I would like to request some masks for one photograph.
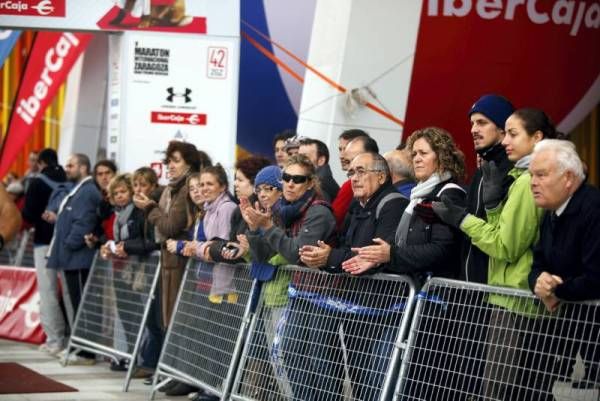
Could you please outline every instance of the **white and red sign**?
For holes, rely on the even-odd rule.
[[[111,74],[120,74],[117,78],[110,76],[108,82],[122,82],[120,101],[110,112],[120,116],[117,140],[107,143],[108,153],[124,171],[131,171],[155,161],[164,159],[164,152],[171,140],[178,140],[192,143],[226,167],[233,167],[236,145],[239,43],[239,38],[179,35],[174,41],[174,34],[160,34],[148,32],[126,32],[120,38],[120,57],[117,68],[111,68]],[[218,79],[213,79],[202,72],[214,67],[219,69]],[[216,58],[216,65],[211,66],[211,54]]]
[[[74,63],[83,52],[92,36],[92,34],[60,32],[38,32],[35,37],[33,44],[14,104],[14,106],[4,144],[0,164],[0,176],[4,176],[21,149],[32,133],[35,125],[41,118],[46,108],[50,104]]]
[[[66,13],[66,9],[65,0],[0,0],[0,15],[34,16],[45,17],[65,17]]]
[[[35,269],[18,267],[0,266],[0,337],[14,340],[40,344],[45,341],[45,335],[41,326],[40,319],[40,297],[37,288],[37,282]]]
[[[48,29],[82,31],[154,31],[239,37],[239,20],[240,9],[239,0],[174,0],[170,1],[144,0],[0,0],[0,26],[19,27],[26,29]]]
[[[208,57],[207,74],[208,78],[217,79],[227,79],[228,59],[228,49],[223,47],[208,47]]]
[[[192,125],[206,125],[207,121],[207,117],[206,114],[192,113],[170,112],[157,112],[153,111],[151,114],[151,122],[154,123],[177,124]]]

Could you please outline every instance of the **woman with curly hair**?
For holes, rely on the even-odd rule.
[[[407,148],[411,155],[417,185],[411,190],[410,201],[403,214],[396,230],[394,243],[389,243],[380,238],[373,239],[374,245],[353,249],[358,255],[342,263],[342,269],[351,274],[360,274],[375,268],[391,273],[411,275],[421,284],[431,275],[453,278],[459,274],[459,243],[461,236],[459,230],[443,222],[433,214],[432,201],[443,199],[461,207],[466,206],[466,192],[456,184],[464,175],[464,156],[457,148],[451,135],[441,128],[429,127],[414,132],[407,140]],[[449,319],[436,304],[425,303],[423,309],[424,313],[416,333],[425,332],[436,339],[432,341],[417,336],[412,360],[419,362],[408,367],[407,385],[403,393],[418,399],[459,399],[459,394],[446,394],[435,398],[432,393],[447,385],[450,369],[453,364],[453,358],[439,356],[449,354],[448,334],[444,323]],[[381,338],[390,338],[391,332],[384,332]]]
[[[429,275],[453,277],[458,273],[459,263],[458,244],[460,233],[454,228],[436,218],[431,209],[431,201],[440,200],[442,196],[457,205],[465,206],[465,192],[456,182],[464,176],[464,156],[457,148],[450,134],[441,128],[429,127],[414,132],[408,139],[407,148],[411,154],[415,177],[419,183],[411,190],[410,202],[403,214],[396,232],[394,244],[389,243],[380,238],[373,239],[374,245],[354,249],[358,254],[343,263],[342,267],[347,273],[360,274],[384,263],[384,271],[400,274],[410,274],[422,281]]]

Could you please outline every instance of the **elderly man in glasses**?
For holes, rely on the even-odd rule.
[[[332,248],[322,242],[315,246],[303,246],[300,250],[300,260],[308,266],[333,273],[342,273],[342,262],[355,256],[354,248],[372,245],[373,238],[382,238],[392,243],[395,232],[408,201],[392,184],[390,171],[385,159],[377,153],[368,152],[359,154],[351,161],[347,174],[351,182],[354,199],[349,211],[349,215],[341,232],[340,246]],[[392,345],[396,333],[392,331],[375,333],[374,328],[381,327],[381,319],[395,319],[400,316],[381,305],[394,303],[382,288],[369,288],[373,284],[363,280],[348,280],[347,284],[358,288],[343,288],[342,292],[352,298],[345,301],[350,305],[371,310],[378,310],[377,314],[360,316],[360,322],[344,323],[341,329],[345,333],[349,372],[352,381],[353,393],[356,399],[369,400],[379,399],[386,368],[384,361],[391,353],[391,348],[384,352],[385,344]],[[378,343],[380,351],[374,360],[364,357],[365,353],[373,352]],[[364,293],[376,295],[365,299]],[[353,292],[361,295],[352,297]]]
[[[600,191],[596,187],[586,184],[583,166],[573,144],[566,140],[549,139],[540,142],[535,147],[529,169],[531,174],[531,187],[536,205],[546,210],[540,228],[540,239],[534,250],[532,269],[529,276],[529,286],[550,312],[556,312],[561,304],[565,304],[558,312],[566,324],[559,328],[559,332],[568,332],[569,341],[563,337],[560,341],[572,342],[576,344],[558,344],[548,340],[539,342],[538,346],[547,347],[565,351],[568,355],[562,355],[563,362],[546,365],[561,367],[556,374],[571,376],[569,371],[575,362],[575,355],[579,350],[586,368],[584,380],[572,385],[577,388],[600,388],[599,366],[600,362],[600,347],[598,343],[598,331],[600,327],[600,306],[573,304],[568,301],[600,300]],[[553,355],[552,349],[542,349],[538,355]]]

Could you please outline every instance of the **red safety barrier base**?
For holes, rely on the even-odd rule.
[[[45,341],[45,334],[43,331],[40,320],[40,297],[37,288],[37,283],[35,269],[31,268],[0,266],[0,337],[18,341],[40,344]]]

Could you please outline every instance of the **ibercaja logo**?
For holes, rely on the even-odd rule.
[[[54,17],[64,17],[66,14],[65,0],[0,0],[0,15],[34,16],[47,17],[45,16]]]

